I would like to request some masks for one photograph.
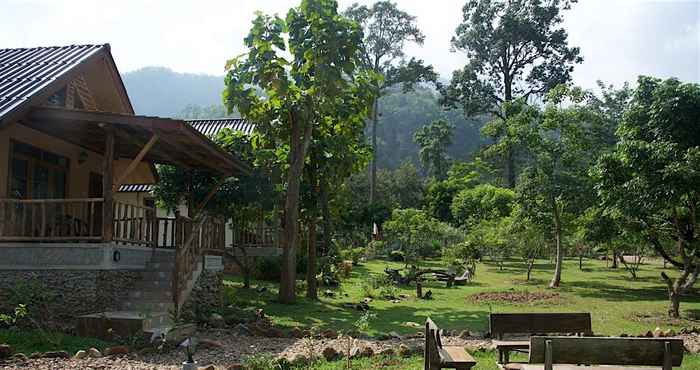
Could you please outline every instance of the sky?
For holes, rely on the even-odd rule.
[[[164,66],[179,72],[223,75],[225,60],[245,52],[243,41],[256,11],[284,15],[289,8],[299,4],[297,0],[0,0],[0,12],[3,16],[0,25],[0,48],[46,46],[93,43],[110,43],[115,60],[122,73],[148,66]],[[641,74],[665,78],[676,77],[684,81],[700,82],[700,0],[580,0],[565,16],[565,27],[569,33],[570,44],[581,47],[584,61],[573,73],[574,84],[588,88],[594,87],[597,79],[617,86],[626,81],[632,82]],[[449,79],[452,72],[466,64],[465,54],[450,51],[450,40],[462,18],[461,8],[466,0],[396,0],[400,8],[417,17],[418,24],[427,37],[423,46],[407,45],[406,55],[420,58],[433,65],[443,78]],[[342,9],[354,2],[372,4],[371,0],[338,0]]]

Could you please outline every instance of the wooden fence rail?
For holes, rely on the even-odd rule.
[[[98,241],[102,239],[102,207],[104,202],[103,198],[85,198],[83,199],[34,199],[30,200],[16,199],[0,199],[0,241]]]

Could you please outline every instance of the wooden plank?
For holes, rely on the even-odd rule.
[[[500,339],[505,334],[545,334],[550,333],[569,334],[592,334],[592,328],[590,313],[501,313],[490,315],[490,331],[492,336]]]
[[[669,343],[671,354],[671,361],[673,366],[680,366],[683,358],[683,343],[682,339],[664,338],[630,338],[608,337],[531,337],[529,364],[540,364],[545,362],[545,341],[551,341],[553,363],[560,364],[573,363],[577,364],[612,365],[663,366],[665,359],[665,342]]]
[[[654,368],[630,366],[613,366],[609,365],[595,366],[583,366],[567,364],[554,364],[551,370],[654,370]],[[499,364],[498,367],[503,370],[545,370],[544,364],[529,364],[513,363],[511,364]]]
[[[128,176],[132,173],[143,160],[144,157],[158,140],[159,136],[157,134],[153,134],[149,140],[142,148],[134,159],[130,163],[124,172],[120,176],[114,184],[113,187],[113,191],[117,192],[119,188],[124,182]]]

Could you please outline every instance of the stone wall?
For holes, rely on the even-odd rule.
[[[79,315],[118,310],[118,303],[122,297],[126,296],[140,275],[137,271],[120,270],[100,271],[28,270],[0,270],[0,312],[7,312],[13,309],[17,303],[26,303],[30,311],[42,316],[42,320],[58,322],[70,320]]]
[[[220,272],[204,270],[195,284],[190,295],[185,303],[181,312],[184,319],[188,320],[201,321],[206,320],[212,311],[220,311],[223,304],[223,274]]]

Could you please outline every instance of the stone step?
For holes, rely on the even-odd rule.
[[[127,310],[122,311],[114,311],[104,312],[76,317],[76,330],[80,336],[89,337],[93,337],[105,340],[113,340],[116,338],[129,338],[136,335],[140,335],[151,328],[167,326],[172,324],[170,314],[166,311],[155,311],[147,314],[139,311]]]

